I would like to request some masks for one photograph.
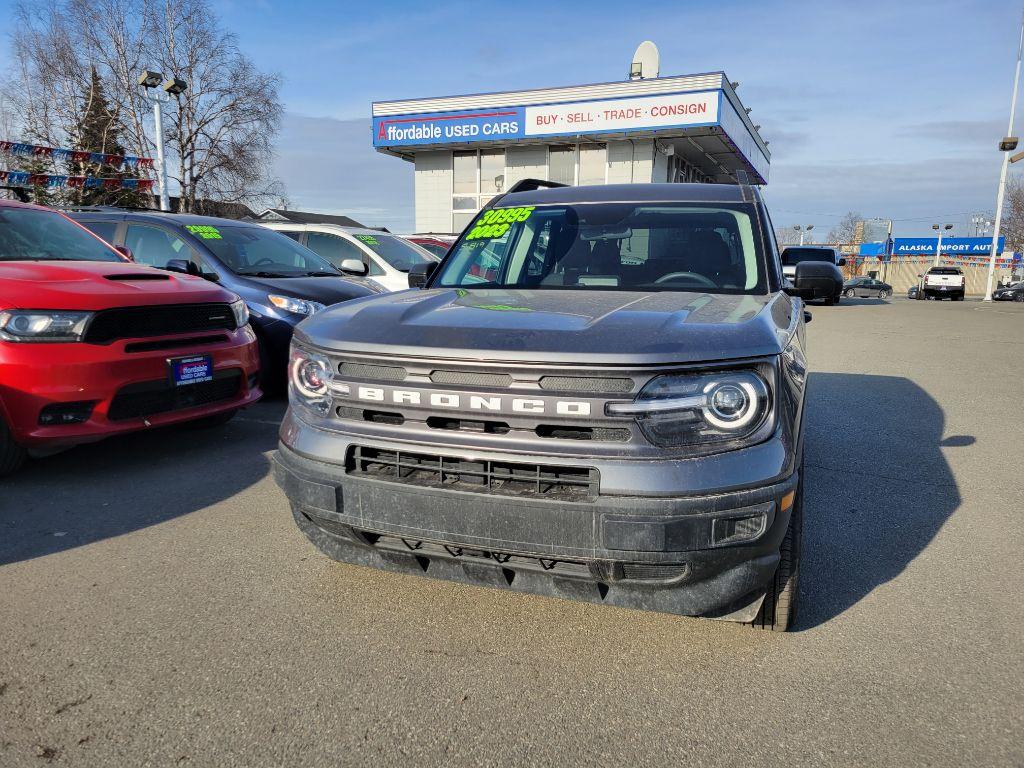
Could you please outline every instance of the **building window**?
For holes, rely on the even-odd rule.
[[[607,157],[606,145],[584,145],[580,146],[579,154],[578,185],[597,185],[606,183]]]
[[[548,180],[553,182],[570,185],[574,184],[575,168],[575,146],[566,147],[550,147],[548,155]]]
[[[549,147],[548,158],[548,180],[559,183],[571,185],[591,185],[607,183],[607,148],[605,144],[581,144],[571,146]]]
[[[492,197],[504,191],[506,173],[505,150],[471,150],[453,152],[453,165],[452,232],[460,232],[470,222],[475,215]]]

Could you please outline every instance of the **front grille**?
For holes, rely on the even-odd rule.
[[[631,392],[634,386],[633,380],[628,378],[553,376],[545,376],[540,379],[539,384],[542,389],[565,392],[598,393],[621,394]]]
[[[125,338],[142,338],[175,334],[219,330],[234,330],[236,326],[234,315],[229,304],[223,303],[193,304],[133,307],[104,310],[97,313],[86,329],[84,342],[102,344]]]
[[[599,475],[597,469],[484,460],[474,461],[436,455],[385,450],[353,445],[349,450],[346,465],[348,474],[369,478],[418,486],[523,497],[537,497],[563,501],[590,501],[598,495]]]
[[[228,341],[228,337],[224,334],[212,334],[208,335],[180,338],[164,339],[146,342],[133,342],[125,345],[125,353],[132,353],[170,349],[185,347],[194,347],[220,343]]]
[[[498,374],[451,370],[435,370],[430,375],[430,380],[434,383],[459,386],[499,388],[506,388],[512,385],[513,377],[509,374]]]
[[[377,381],[403,381],[407,375],[406,369],[401,367],[376,365],[347,362],[343,362],[338,366],[339,373],[346,378],[363,379]]]
[[[215,372],[211,381],[173,387],[167,379],[156,380],[128,385],[119,390],[112,401],[108,413],[108,419],[115,421],[148,416],[206,405],[233,398],[239,393],[243,373],[236,368]]]

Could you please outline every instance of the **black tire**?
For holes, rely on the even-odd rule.
[[[184,426],[193,429],[207,429],[219,427],[231,421],[238,413],[238,409],[226,411],[185,423]]]
[[[780,549],[781,558],[776,572],[769,584],[764,600],[757,615],[750,625],[755,629],[778,632],[785,632],[795,625],[797,616],[799,571],[802,547],[803,487],[804,477],[801,463],[800,484],[797,489],[789,525]]]
[[[892,289],[884,289],[881,293],[881,298],[888,299],[892,297],[893,293]]]
[[[12,434],[4,419],[0,416],[0,478],[12,474],[18,470],[24,462],[27,454],[26,450],[15,442]]]
[[[1024,292],[1019,292],[1015,294],[1013,301],[1016,302],[1024,302]]]
[[[823,303],[827,306],[832,306],[836,304],[837,300],[835,296],[832,296],[824,299]]]
[[[854,289],[846,289],[843,293],[844,296],[848,298],[852,298],[856,295]]]

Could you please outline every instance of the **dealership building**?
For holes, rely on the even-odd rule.
[[[735,182],[740,171],[754,184],[767,184],[770,159],[768,148],[737,95],[736,86],[721,72],[706,74],[632,79],[618,82],[519,91],[375,102],[372,106],[373,145],[378,150],[414,164],[416,232],[459,232],[486,202],[521,179],[536,178],[577,185],[652,182]]]

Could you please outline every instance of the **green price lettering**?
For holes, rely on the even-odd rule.
[[[219,231],[216,227],[205,225],[187,225],[186,228],[193,234],[202,239],[222,239],[221,233]]]

